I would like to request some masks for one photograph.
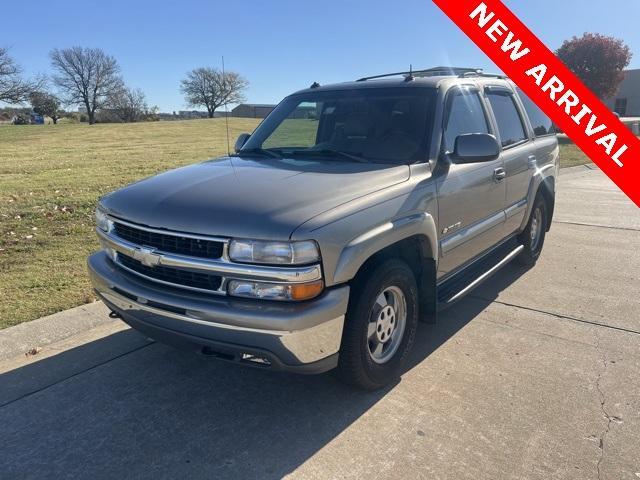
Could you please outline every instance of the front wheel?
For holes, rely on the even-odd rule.
[[[380,388],[393,381],[399,374],[414,343],[418,320],[418,296],[415,278],[410,268],[402,260],[390,259],[359,276],[352,291],[353,297],[347,312],[337,372],[340,378],[347,383],[368,390]]]
[[[548,218],[547,210],[547,206],[542,195],[538,194],[535,200],[528,223],[524,231],[520,234],[519,239],[520,243],[525,247],[518,257],[518,261],[522,264],[528,266],[535,264],[541,254],[546,234]]]

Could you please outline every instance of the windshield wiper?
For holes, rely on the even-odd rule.
[[[336,150],[328,149],[322,149],[318,150],[295,150],[289,153],[293,155],[305,156],[306,155],[312,156],[316,156],[339,157],[349,159],[361,163],[369,163],[368,160],[358,155]]]
[[[242,149],[237,152],[238,157],[243,155],[241,154],[251,154],[255,155],[255,154],[268,156],[274,158],[282,158],[282,151],[274,149],[252,148],[247,149]]]

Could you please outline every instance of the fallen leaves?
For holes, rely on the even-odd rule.
[[[25,352],[25,356],[28,357],[37,355],[42,349],[41,347],[35,347]]]

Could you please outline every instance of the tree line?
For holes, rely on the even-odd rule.
[[[97,114],[114,117],[116,121],[131,122],[152,118],[157,112],[157,107],[149,108],[143,90],[127,87],[122,79],[120,67],[114,57],[97,48],[74,47],[61,49],[54,49],[49,53],[53,75],[28,80],[23,77],[21,68],[9,54],[8,49],[0,47],[0,102],[11,104],[30,103],[37,114],[50,117],[56,124],[62,105],[83,105],[90,124],[95,123]],[[614,96],[624,76],[623,71],[630,63],[632,56],[630,48],[621,40],[598,34],[585,33],[582,37],[575,37],[564,42],[555,53],[599,98],[606,99]],[[189,71],[179,85],[188,106],[206,108],[209,117],[213,118],[216,110],[223,106],[244,101],[243,93],[248,85],[248,81],[236,72],[224,72],[212,67],[200,67]]]
[[[55,125],[60,117],[63,105],[85,107],[88,124],[95,124],[97,120],[129,122],[152,119],[157,116],[157,107],[149,108],[143,90],[127,87],[121,75],[121,70],[117,60],[100,49],[76,46],[62,49],[55,48],[49,54],[52,72],[50,76],[41,75],[32,79],[26,79],[21,68],[5,48],[0,48],[0,101],[9,104],[30,104],[34,112],[40,115],[50,117]],[[224,72],[212,67],[201,67],[189,71],[181,82],[180,91],[185,95],[185,101],[189,106],[206,108],[209,117],[213,118],[216,110],[223,106],[244,101],[243,92],[248,85],[248,81],[236,72]]]
[[[84,106],[89,124],[95,124],[98,111],[114,117],[106,120],[128,122],[146,119],[154,113],[155,107],[149,109],[143,90],[129,88],[124,82],[120,74],[120,68],[115,58],[98,49],[79,47],[72,47],[64,49],[53,49],[50,53],[50,59],[53,72],[50,76],[41,75],[33,79],[24,79],[21,68],[11,56],[6,48],[0,48],[0,101],[9,104],[30,104],[34,112],[40,115],[50,117],[55,125],[62,114],[62,105]]]

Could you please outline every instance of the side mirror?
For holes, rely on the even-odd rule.
[[[250,134],[246,133],[241,133],[243,134],[240,134],[235,143],[234,149],[236,153],[241,149],[250,137]]]
[[[456,163],[471,163],[491,161],[499,157],[500,153],[500,146],[495,136],[483,133],[481,134],[466,134],[458,136],[455,141],[454,151],[450,158]]]

